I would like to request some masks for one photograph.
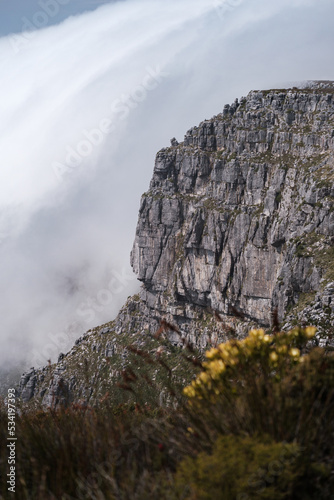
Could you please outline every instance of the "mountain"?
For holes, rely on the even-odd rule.
[[[334,312],[334,82],[310,82],[302,88],[256,91],[224,107],[223,112],[187,131],[182,144],[173,139],[170,146],[158,152],[149,189],[142,197],[136,234],[131,256],[131,264],[142,284],[140,294],[129,299],[115,320],[84,334],[69,353],[60,355],[58,362],[42,369],[32,369],[22,376],[18,390],[23,400],[28,401],[33,398],[49,406],[76,401],[93,404],[114,386],[124,368],[128,366],[131,352],[136,348],[158,357],[162,351],[174,370],[187,380],[179,360],[182,349],[187,342],[200,351],[232,336],[243,337],[251,325],[260,325],[266,328],[278,321],[287,329],[297,321],[318,326],[317,342],[331,344],[328,332],[333,330]]]

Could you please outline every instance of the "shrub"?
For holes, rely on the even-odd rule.
[[[261,439],[228,435],[230,436],[219,436],[215,443],[211,454],[201,453],[195,458],[189,457],[183,460],[178,469],[177,476],[177,485],[181,493],[187,487],[188,492],[187,499],[208,500],[249,500],[253,499],[264,500],[281,500],[289,498],[304,500],[309,499],[320,498],[318,485],[313,478],[321,476],[321,481],[325,482],[329,474],[327,468],[307,463],[303,458],[300,447],[296,444],[275,443],[269,437]]]
[[[263,330],[252,330],[247,338],[241,341],[233,340],[208,351],[206,355],[208,361],[203,364],[203,370],[184,391],[188,399],[189,414],[198,433],[214,441],[218,434],[251,435],[268,435],[276,442],[285,441],[291,443],[295,441],[320,461],[324,459],[334,464],[329,442],[333,445],[334,419],[334,358],[332,354],[327,354],[324,349],[314,348],[307,354],[303,355],[315,333],[315,328],[309,327],[305,329],[296,328],[289,332],[266,335]]]
[[[131,352],[152,368],[156,377],[155,383],[140,364],[132,363],[132,369],[123,372],[124,395],[131,395],[126,404],[116,404],[114,398],[106,395],[96,408],[74,405],[68,409],[20,411],[16,418],[17,456],[17,498],[24,500],[91,500],[95,499],[118,500],[165,499],[174,500],[229,499],[246,500],[254,498],[279,500],[285,498],[293,500],[330,499],[334,484],[330,471],[334,470],[334,356],[323,349],[313,347],[314,327],[296,328],[290,332],[268,335],[262,330],[252,330],[247,338],[241,341],[232,340],[208,351],[204,363],[192,356],[183,356],[192,362],[187,374],[197,373],[181,395],[180,380],[168,366],[166,361],[133,348]],[[0,410],[0,440],[5,443],[7,436],[7,415],[4,405]],[[0,476],[7,477],[7,449],[2,446],[0,460]],[[3,481],[0,485],[0,499],[11,498]],[[169,403],[161,407],[160,389],[168,395]],[[144,400],[150,392],[149,404]]]

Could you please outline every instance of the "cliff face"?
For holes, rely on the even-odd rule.
[[[172,146],[161,150],[157,155],[149,191],[142,197],[135,240],[131,256],[132,267],[143,284],[140,295],[129,299],[114,321],[87,333],[77,341],[75,346],[53,366],[23,374],[18,392],[26,402],[35,396],[48,406],[76,400],[97,401],[114,384],[129,360],[128,343],[155,353],[161,348],[151,338],[159,327],[162,318],[178,326],[178,331],[165,327],[162,337],[169,342],[163,346],[165,354],[175,360],[175,351],[187,340],[201,350],[231,335],[245,335],[249,324],[269,325],[272,313],[277,310],[279,318],[289,327],[297,320],[318,325],[320,333],[334,326],[334,83],[314,83],[304,89],[253,91],[247,97],[226,106],[222,113],[188,131],[182,144],[172,139]],[[223,320],[220,324],[214,321],[213,311],[218,311]],[[242,316],[242,321],[235,318],[236,314]]]
[[[326,260],[333,258],[334,228],[333,202],[334,198],[334,87],[323,88],[316,86],[312,89],[302,90],[251,92],[248,97],[224,107],[224,112],[188,131],[182,144],[177,144],[158,153],[150,188],[142,197],[136,236],[131,258],[133,268],[144,285],[141,296],[151,308],[172,312],[184,303],[213,308],[228,315],[233,305],[247,317],[267,326],[272,312],[276,307],[282,320],[288,308],[299,302],[301,295],[319,292],[333,276],[333,269],[329,270]]]

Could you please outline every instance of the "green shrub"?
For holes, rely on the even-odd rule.
[[[189,400],[188,407],[189,414],[198,433],[209,436],[213,441],[219,434],[250,435],[268,435],[276,441],[297,442],[302,446],[306,446],[320,461],[324,457],[333,463],[333,458],[326,444],[334,431],[334,356],[326,353],[324,349],[314,348],[307,354],[303,354],[303,350],[311,348],[309,344],[315,333],[315,328],[310,327],[305,329],[297,328],[289,332],[266,335],[263,330],[252,330],[247,338],[241,341],[234,340],[210,350],[206,354],[208,361],[203,364],[203,370],[184,391]]]
[[[181,493],[187,487],[188,492],[187,499],[206,500],[249,500],[253,499],[264,500],[281,500],[289,498],[304,500],[309,499],[320,498],[317,482],[313,479],[321,477],[322,482],[326,481],[329,473],[325,466],[319,466],[307,463],[303,458],[300,447],[296,444],[275,443],[269,438],[262,439],[229,435],[230,436],[221,436],[216,440],[211,454],[201,452],[196,458],[188,457],[181,462],[177,474],[177,485]]]

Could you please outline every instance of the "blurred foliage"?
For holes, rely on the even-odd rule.
[[[309,498],[316,498],[319,491],[317,480],[326,481],[329,473],[325,466],[314,465],[303,459],[300,447],[296,444],[276,443],[269,438],[256,438],[228,435],[219,437],[215,443],[211,454],[201,453],[195,458],[189,457],[183,460],[178,469],[177,476],[177,484],[181,491],[188,485],[189,499],[194,498],[202,500],[239,500],[256,499],[267,500],[271,499],[280,500],[291,498],[305,500]]]
[[[25,500],[81,500],[210,499],[239,500],[256,499],[332,499],[334,462],[334,354],[313,345],[315,328],[309,327],[281,333],[267,333],[262,330],[251,330],[248,337],[242,341],[232,340],[207,351],[205,363],[191,351],[187,354],[180,349],[180,356],[187,364],[188,374],[193,374],[193,381],[184,389],[162,358],[154,359],[141,351],[131,350],[137,361],[123,373],[122,391],[131,396],[125,404],[115,403],[108,393],[93,407],[77,404],[55,410],[22,408],[16,417],[17,456],[16,469],[16,497]],[[0,413],[0,439],[3,444],[7,439],[7,414],[3,401]],[[8,472],[7,451],[3,445],[0,457],[0,475],[5,478]],[[152,365],[157,373],[158,385],[139,367]],[[0,499],[14,498],[3,480],[0,486]],[[160,389],[163,381],[165,396],[145,399],[145,395]]]

